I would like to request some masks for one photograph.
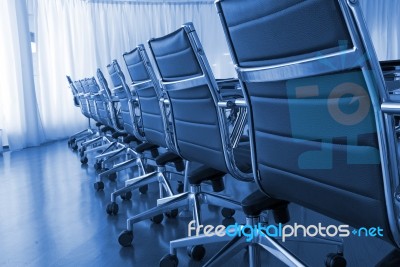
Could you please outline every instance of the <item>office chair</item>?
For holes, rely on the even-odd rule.
[[[105,170],[105,164],[106,160],[117,154],[126,147],[123,144],[123,138],[127,137],[127,134],[122,126],[118,117],[118,109],[115,105],[119,101],[111,98],[113,97],[99,88],[98,84],[94,77],[86,80],[86,86],[91,95],[91,101],[89,101],[97,114],[97,118],[102,125],[106,126],[106,129],[111,129],[111,135],[104,135],[100,137],[99,141],[104,143],[90,150],[82,149],[81,152],[81,162],[86,164],[88,160],[87,155],[92,152],[102,150],[100,154],[95,157],[96,161],[94,166],[97,171]]]
[[[118,112],[115,116],[118,127],[123,129],[126,134],[122,136],[122,140],[118,144],[118,149],[97,156],[97,160],[95,166],[100,172],[93,187],[98,191],[104,189],[104,183],[102,179],[107,176],[110,180],[115,181],[117,177],[116,173],[120,171],[134,166],[138,166],[138,171],[140,175],[145,174],[145,165],[140,154],[142,152],[146,150],[146,146],[141,150],[140,141],[133,135],[131,130],[133,126],[128,126],[126,120],[130,118],[120,115],[123,108],[123,100],[112,93],[108,86],[108,84],[101,70],[98,68],[97,73],[98,79],[102,89],[99,91],[110,101],[109,109],[115,109],[118,105]],[[131,193],[127,192],[126,194],[122,194],[121,198],[128,201],[131,197]],[[138,189],[142,193],[147,193],[147,187],[142,187]],[[121,157],[125,157],[126,160],[118,163],[115,162]],[[110,168],[105,167],[111,164]]]
[[[120,145],[115,140],[126,135],[122,128],[121,130],[116,122],[115,110],[112,108],[108,108],[109,104],[100,92],[99,87],[94,77],[90,78],[87,78],[81,81],[82,87],[87,99],[89,106],[89,110],[92,117],[96,122],[96,126],[98,126],[98,134],[92,139],[81,143],[81,147],[79,150],[82,164],[88,164],[88,159],[87,155],[94,152],[100,152],[101,155],[96,156],[96,159],[100,159],[105,157],[112,152],[109,151],[115,148],[120,148]]]
[[[216,2],[218,11],[244,93],[245,101],[249,111],[249,126],[253,173],[258,187],[264,193],[255,198],[247,198],[241,203],[250,225],[255,225],[260,211],[277,199],[295,203],[357,228],[381,227],[384,234],[382,238],[398,248],[399,244],[398,159],[393,114],[399,114],[400,104],[398,97],[387,93],[381,70],[357,0],[264,1],[222,0]],[[216,254],[205,266],[221,263],[242,248],[248,246],[250,266],[260,266],[258,254],[260,248],[265,249],[289,266],[306,266],[303,262],[287,250],[273,238],[257,236],[250,243],[239,237],[233,239]],[[328,254],[325,266],[345,266],[346,262],[342,254]],[[177,264],[172,250],[169,263]],[[249,206],[257,207],[257,202],[260,207],[250,212]]]
[[[147,164],[152,164],[156,165],[157,170],[129,180],[125,181],[125,187],[117,190],[111,194],[111,202],[107,207],[107,213],[114,216],[118,211],[118,206],[115,200],[118,195],[129,192],[134,189],[142,187],[154,182],[159,182],[160,199],[164,197],[164,190],[169,197],[173,195],[169,182],[165,177],[172,177],[173,173],[182,176],[183,172],[185,168],[183,160],[174,151],[174,146],[170,136],[164,105],[160,100],[163,96],[143,45],[141,45],[127,53],[123,55],[132,83],[130,89],[126,84],[124,75],[117,61],[113,61],[113,67],[109,66],[110,74],[116,74],[120,81],[114,81],[114,85],[121,85],[122,87],[118,94],[121,99],[129,99],[126,104],[131,104],[126,113],[132,117],[134,112],[132,107],[136,105],[140,108],[141,128],[143,135],[144,146],[146,143],[150,149],[159,149],[160,154],[153,159],[147,159]],[[155,222],[161,222],[163,218],[162,214],[151,218]],[[166,213],[166,216],[171,217],[177,216],[177,210]],[[160,149],[166,147],[166,151]],[[172,167],[168,163],[174,164]]]
[[[75,142],[72,147],[73,150],[78,150],[79,145],[81,145],[81,149],[80,147],[79,150],[81,150],[83,145],[89,139],[97,138],[99,134],[101,123],[97,122],[95,124],[97,128],[98,129],[92,129],[90,125],[90,120],[94,120],[95,113],[93,115],[90,109],[89,104],[90,93],[85,91],[84,86],[84,80],[79,80],[74,82],[73,83],[74,87],[78,93],[77,95],[79,100],[80,104],[81,111],[84,116],[88,118],[89,122],[89,124],[88,135],[84,135],[78,138],[76,138]],[[78,144],[78,142],[82,143]]]
[[[78,150],[78,142],[90,135],[93,135],[94,132],[91,128],[90,121],[90,117],[87,117],[88,119],[88,128],[74,134],[68,138],[68,146],[74,150]],[[74,84],[70,76],[66,76],[67,80],[73,96],[74,105],[77,107],[81,108],[79,93]],[[86,116],[82,111],[82,114],[86,117]]]
[[[220,177],[228,173],[235,178],[242,181],[253,182],[253,175],[251,169],[250,153],[248,140],[239,138],[242,134],[247,116],[247,112],[241,112],[238,118],[241,123],[235,123],[231,130],[226,115],[226,110],[237,107],[232,105],[238,101],[236,97],[243,97],[241,93],[234,92],[233,97],[228,97],[219,87],[214,77],[203,49],[192,23],[187,23],[176,31],[158,39],[150,39],[149,45],[162,78],[161,83],[170,104],[178,151],[185,158],[190,162],[197,162],[203,164],[202,168],[219,172]],[[207,172],[202,173],[195,169],[191,177],[189,173],[190,192],[177,197],[173,197],[158,201],[158,207],[128,220],[128,230],[133,223],[168,207],[180,207],[188,204],[193,207],[193,215],[196,227],[201,224],[199,208],[202,203],[231,208],[222,210],[222,216],[227,217],[232,216],[234,210],[241,209],[240,202],[227,197],[201,191],[200,183],[208,179]],[[170,254],[165,256],[160,262],[160,266],[174,266],[178,264],[176,253],[177,248],[187,247],[188,255],[194,260],[199,261],[205,256],[204,244],[225,241],[219,237],[206,237],[200,236],[193,238],[185,238],[170,242]],[[287,201],[275,200],[270,202],[268,207],[273,210],[280,222],[284,223],[288,220]],[[249,210],[254,211],[256,207],[250,206]]]
[[[192,209],[194,219],[197,225],[201,224],[200,204],[205,204],[223,207],[222,212],[223,217],[233,217],[235,209],[241,208],[238,202],[228,197],[210,192],[204,192],[201,188],[201,183],[206,181],[211,182],[214,192],[224,191],[223,177],[229,172],[246,181],[252,181],[252,174],[248,173],[250,166],[250,161],[243,160],[249,152],[246,148],[246,144],[239,143],[234,146],[225,145],[222,139],[230,140],[226,143],[232,145],[231,140],[238,139],[230,135],[224,111],[217,108],[217,103],[221,98],[217,84],[211,73],[207,76],[206,71],[211,72],[207,62],[197,63],[196,56],[186,32],[193,29],[186,25],[178,30],[163,37],[149,40],[149,45],[161,77],[161,85],[165,94],[165,100],[170,106],[171,126],[177,154],[188,161],[187,176],[190,187],[189,191],[173,196],[157,200],[157,207],[148,210],[127,220],[127,230],[121,233],[118,240],[122,246],[130,246],[133,240],[133,224],[173,209],[177,209],[183,207]],[[195,258],[204,253],[204,246],[194,246],[189,248]],[[240,169],[234,162],[234,153],[240,160]],[[224,153],[228,155],[229,160],[225,161]],[[240,131],[234,131],[236,135]],[[242,114],[241,118],[245,119]]]

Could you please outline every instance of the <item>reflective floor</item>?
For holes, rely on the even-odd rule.
[[[123,185],[123,179],[132,174],[126,173],[119,175],[118,182],[105,181],[105,192],[96,192],[93,187],[96,174],[92,166],[94,161],[89,161],[89,167],[82,167],[78,155],[68,148],[64,140],[15,152],[5,152],[0,158],[0,266],[158,266],[159,259],[169,251],[169,241],[187,236],[188,218],[165,219],[161,224],[154,224],[149,221],[140,222],[134,226],[134,241],[132,247],[121,248],[117,240],[119,233],[126,228],[126,218],[154,206],[158,192],[157,185],[150,186],[147,194],[134,193],[131,201],[118,201],[120,208],[119,215],[110,217],[106,214],[105,209],[110,200],[110,192]],[[345,255],[349,266],[373,266],[392,249],[388,244],[375,238],[348,237],[345,241]],[[292,242],[286,242],[287,247],[310,266],[324,266],[325,254],[336,251],[335,246]],[[324,217],[291,204],[291,223],[297,222],[306,225],[312,223],[336,223]],[[225,194],[234,195],[236,199],[241,199],[249,192],[253,186],[227,178]],[[204,224],[222,224],[222,217],[218,208],[204,206],[202,210],[204,215]],[[247,266],[247,252],[243,250],[226,263],[225,266]],[[201,266],[205,261],[199,263],[191,260],[186,254],[186,249],[179,249],[180,266]],[[267,253],[262,253],[262,266],[283,266],[276,259]],[[223,244],[208,245],[205,260],[209,259]],[[244,223],[243,213],[234,215],[238,223]],[[206,184],[205,190],[209,190]]]

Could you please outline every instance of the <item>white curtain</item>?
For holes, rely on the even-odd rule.
[[[20,149],[24,147],[38,145],[44,140],[39,114],[37,108],[33,74],[32,55],[30,45],[30,38],[28,24],[28,17],[25,0],[0,0],[0,38],[1,42],[0,47],[0,128],[8,141],[10,149],[15,150]]]
[[[90,15],[87,4],[83,1],[38,0],[36,7],[37,31],[37,66],[39,74],[37,88],[38,103],[47,141],[63,138],[87,127],[87,120],[82,115],[79,108],[77,108],[73,105],[72,94],[66,79],[66,75],[71,75],[73,79],[80,79],[86,77],[93,76],[95,63],[94,59],[95,45],[93,41],[90,19]]]
[[[86,122],[78,109],[73,106],[71,98],[71,93],[67,86],[65,75],[70,75],[75,80],[94,76],[98,67],[102,69],[107,79],[106,65],[114,59],[118,60],[122,68],[126,71],[122,58],[122,54],[131,50],[141,43],[147,44],[147,39],[164,35],[176,29],[186,22],[193,22],[197,30],[216,77],[221,78],[233,77],[235,74],[221,26],[213,2],[200,2],[170,3],[166,2],[154,3],[90,3],[79,0],[37,0],[37,50],[39,75],[38,100],[44,129],[48,140],[57,139],[64,137],[84,127]]]
[[[400,59],[400,0],[360,0],[360,4],[364,15],[365,20],[379,60],[387,60]]]
[[[25,0],[0,0],[0,7],[2,11],[0,18],[0,59],[1,65],[0,76],[0,127],[7,135],[11,148],[15,149],[38,144],[42,141],[60,139],[86,127],[88,123],[81,114],[79,109],[73,106],[71,93],[64,75],[71,75],[74,80],[95,76],[97,66],[105,71],[105,66],[114,59],[118,60],[123,68],[122,54],[134,48],[137,44],[145,43],[152,37],[159,37],[176,29],[185,22],[193,22],[197,30],[216,77],[221,78],[231,77],[235,75],[222,30],[214,5],[212,1],[188,1],[158,0],[145,3],[147,1],[110,3],[76,0],[27,0],[35,2],[37,57],[38,80],[35,92],[33,84],[32,60],[29,48],[29,40]],[[360,0],[377,53],[380,60],[399,58],[400,0],[375,1],[371,0]]]

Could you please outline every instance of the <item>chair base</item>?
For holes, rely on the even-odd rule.
[[[181,208],[187,208],[192,210],[193,218],[197,227],[201,224],[201,215],[200,208],[201,204],[205,204],[223,207],[234,210],[241,210],[241,203],[224,196],[208,192],[202,192],[200,185],[191,185],[189,192],[182,193],[157,200],[157,206],[142,213],[128,219],[127,222],[127,230],[120,234],[119,241],[121,246],[131,246],[132,239],[123,238],[129,235],[133,237],[133,225],[138,222],[148,219],[157,218],[159,219],[162,214]],[[235,213],[225,213],[231,216]]]
[[[170,253],[163,257],[160,262],[160,266],[178,266],[177,251],[178,248],[186,247],[188,248],[201,246],[207,244],[222,242],[228,242],[212,258],[203,265],[204,267],[215,266],[221,266],[243,249],[248,247],[249,267],[261,267],[260,256],[260,251],[265,250],[277,258],[282,262],[288,266],[297,267],[305,267],[307,265],[286,249],[275,239],[262,233],[257,227],[259,220],[259,216],[255,217],[246,217],[246,226],[241,226],[237,231],[244,232],[250,225],[253,231],[251,236],[231,232],[233,234],[220,236],[215,235],[211,236],[203,234],[175,240],[170,242]],[[331,267],[346,267],[346,262],[343,256],[342,244],[341,240],[330,239],[319,237],[313,238],[297,238],[289,241],[313,242],[336,245],[338,246],[338,252],[329,254],[326,261],[326,266]],[[193,260],[197,260],[193,256],[189,253]]]

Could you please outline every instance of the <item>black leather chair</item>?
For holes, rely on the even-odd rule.
[[[139,174],[141,175],[146,173],[145,165],[141,153],[147,148],[140,149],[141,141],[136,137],[137,132],[131,129],[135,126],[132,120],[129,116],[124,116],[123,110],[126,108],[126,99],[119,97],[116,93],[111,91],[105,78],[101,70],[97,69],[97,75],[101,88],[101,93],[109,99],[109,108],[118,110],[114,117],[115,123],[120,129],[123,129],[123,134],[114,134],[114,138],[120,139],[117,145],[117,149],[102,154],[96,157],[98,161],[96,162],[95,166],[99,169],[99,173],[93,187],[98,191],[104,189],[104,185],[103,178],[108,177],[110,180],[115,181],[117,177],[117,172],[137,166]],[[131,197],[131,192],[128,192],[121,194],[122,200],[129,200]],[[147,187],[140,187],[140,193],[147,193]],[[117,213],[118,208],[114,209]],[[122,162],[119,158],[123,158]]]
[[[94,134],[94,132],[91,128],[90,121],[90,116],[85,116],[89,114],[85,114],[81,107],[80,101],[82,100],[79,95],[80,94],[75,86],[75,84],[72,80],[70,76],[66,76],[68,83],[72,93],[73,97],[74,106],[81,108],[81,111],[84,116],[88,118],[88,128],[74,134],[68,138],[68,146],[74,150],[78,150],[78,142],[79,142],[89,136]]]
[[[99,160],[105,158],[111,153],[116,153],[116,150],[121,150],[121,145],[116,141],[120,136],[124,136],[127,134],[119,126],[116,122],[116,110],[112,107],[110,102],[100,91],[100,89],[94,77],[90,78],[87,78],[81,81],[82,88],[85,94],[92,119],[96,122],[98,129],[94,138],[81,143],[81,147],[79,150],[82,164],[88,164],[88,159],[87,155],[96,152],[100,152],[100,155],[96,155],[96,159]],[[95,167],[98,166],[96,162]]]
[[[81,141],[79,150],[82,151],[88,146],[100,140],[101,138],[99,135],[99,129],[102,124],[96,121],[97,115],[95,110],[91,110],[90,107],[89,100],[91,96],[85,87],[86,85],[86,79],[73,82],[73,84],[78,94],[77,94],[82,114],[89,120],[89,125],[88,132],[90,133],[79,138],[79,141]],[[96,125],[97,129],[92,129],[90,122],[91,120],[95,121],[95,125]],[[78,150],[78,141],[76,139],[75,144],[72,148],[75,150]]]
[[[400,242],[398,219],[399,215],[398,188],[399,184],[398,147],[394,131],[394,120],[392,114],[400,113],[400,101],[395,95],[389,95],[357,0],[319,0],[299,1],[293,0],[273,1],[219,0],[216,4],[244,93],[249,112],[249,125],[253,172],[260,190],[265,194],[256,199],[246,199],[242,204],[246,215],[256,217],[258,213],[248,214],[247,206],[253,203],[267,204],[275,198],[298,204],[354,227],[382,227],[383,239],[398,247]],[[249,243],[250,247],[261,247],[269,251],[289,266],[305,266],[303,263],[272,238],[259,237]],[[228,259],[230,254],[237,252],[244,240],[236,239],[223,248],[206,266]],[[345,266],[342,255],[329,255],[326,266]],[[251,254],[250,266],[260,264],[256,254]]]
[[[121,141],[117,140],[128,136],[121,124],[120,118],[118,116],[118,100],[113,100],[112,95],[105,91],[101,90],[95,78],[94,77],[85,80],[85,85],[90,94],[90,99],[89,103],[92,109],[97,115],[97,120],[103,127],[100,128],[100,132],[104,133],[108,131],[112,134],[106,135],[102,135],[98,138],[99,142],[95,142],[91,141],[93,145],[96,144],[96,147],[88,150],[84,146],[81,150],[81,163],[87,163],[88,161],[87,154],[94,151],[103,151],[95,157],[96,161],[94,165],[96,170],[100,171],[105,168],[105,160],[121,152],[125,148]]]
[[[224,110],[217,107],[218,101],[222,99],[217,83],[213,77],[209,66],[203,53],[202,61],[198,63],[196,51],[201,48],[200,42],[193,44],[189,41],[188,32],[195,32],[192,26],[186,25],[178,30],[163,37],[150,40],[149,45],[161,77],[160,82],[165,94],[165,102],[170,105],[171,125],[175,138],[176,151],[180,156],[188,161],[187,175],[190,188],[188,192],[158,200],[156,207],[131,218],[127,222],[127,230],[121,233],[119,237],[119,243],[123,246],[129,246],[133,239],[133,223],[150,218],[169,210],[183,207],[192,209],[194,219],[197,225],[201,224],[201,204],[205,204],[223,207],[222,215],[226,217],[233,216],[234,210],[240,208],[239,202],[223,195],[202,191],[201,184],[206,181],[211,182],[214,192],[219,192],[225,189],[223,178],[228,172],[240,179],[247,181],[253,181],[250,169],[250,153],[248,149],[248,142],[233,145],[230,138],[237,139],[230,135],[229,129]],[[192,246],[186,243],[185,246],[190,246],[190,250],[193,257],[203,257],[205,250],[203,246]],[[240,165],[235,164],[235,158],[240,158],[237,162]]]
[[[122,105],[126,117],[136,117],[134,106],[138,107],[140,113],[138,117],[140,118],[140,131],[143,135],[140,139],[144,142],[140,145],[148,150],[157,150],[159,154],[155,154],[152,159],[146,158],[147,165],[153,164],[158,170],[125,181],[125,187],[119,189],[111,194],[111,202],[107,207],[107,212],[111,215],[118,213],[118,205],[115,201],[118,195],[129,192],[134,189],[146,186],[151,183],[158,182],[159,184],[160,198],[164,198],[164,191],[168,197],[173,195],[169,180],[174,173],[183,176],[185,165],[182,159],[174,151],[175,147],[171,137],[167,119],[166,111],[163,102],[161,102],[163,95],[160,89],[149,61],[144,47],[141,45],[129,52],[123,55],[132,81],[130,89],[126,83],[125,77],[117,61],[113,61],[113,64],[108,66],[109,72],[113,80],[114,86],[121,86],[116,89],[120,99],[125,99]],[[161,214],[152,218],[154,222],[160,223],[164,216]],[[177,209],[173,211],[165,214],[170,217],[175,217],[177,214]],[[135,120],[136,128],[138,128],[139,120]]]
[[[161,83],[170,101],[177,142],[178,150],[183,157],[193,162],[200,162],[205,169],[217,171],[223,175],[227,173],[239,180],[250,182],[254,181],[251,169],[251,160],[249,140],[237,138],[237,134],[243,132],[244,122],[234,124],[234,128],[230,131],[226,116],[226,110],[238,107],[243,109],[242,100],[235,98],[242,95],[235,92],[232,98],[222,95],[210,68],[204,51],[192,23],[187,23],[178,30],[163,37],[150,40],[149,45],[162,78]],[[161,260],[160,266],[175,266],[179,263],[175,253],[179,247],[188,247],[188,254],[194,260],[201,260],[206,253],[203,244],[220,242],[232,239],[231,237],[207,236],[201,235],[199,236],[179,239],[170,242],[170,253]],[[191,186],[191,192],[199,203],[203,202],[220,206],[230,203],[229,208],[238,209],[239,200],[234,201],[214,195],[210,198],[208,194],[200,191],[200,183],[209,178],[195,169],[189,179]],[[280,222],[285,223],[289,218],[287,211],[288,202],[275,199],[265,204],[252,204],[248,206],[248,211],[255,214],[266,208],[273,210]],[[160,201],[159,209],[167,205],[176,207],[185,201],[184,196],[175,200]],[[196,202],[194,218],[197,226],[200,219],[196,219],[198,205]],[[248,197],[255,199],[262,193],[257,191]],[[242,111],[242,119],[246,119],[247,113]],[[258,224],[258,217],[249,220]],[[249,254],[255,254],[252,246]],[[242,130],[237,131],[236,127]]]

